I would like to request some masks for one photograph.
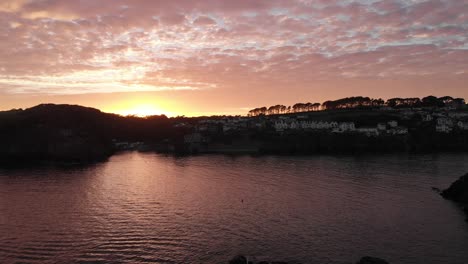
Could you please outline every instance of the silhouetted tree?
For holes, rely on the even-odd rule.
[[[442,98],[440,99],[434,96],[428,96],[426,97],[425,97],[421,100],[422,106],[427,107],[441,107],[445,106],[444,100]],[[448,101],[448,100],[452,101],[454,99],[450,97],[448,97],[444,98]]]
[[[333,101],[327,101],[322,104],[322,109],[330,110],[337,109],[359,108],[371,107],[380,101],[373,99],[368,98],[370,97],[365,97],[359,96],[357,97],[351,97],[340,99]]]
[[[387,100],[386,105],[393,108],[398,108],[413,107],[417,107],[421,106],[421,100],[418,98],[392,98]]]
[[[322,103],[297,103],[292,106],[275,105],[268,108],[264,107],[250,110],[248,114],[250,116],[267,115],[290,113],[296,113],[313,111],[342,109],[365,108],[379,108],[385,106],[396,108],[412,108],[424,106],[427,107],[441,107],[448,106],[456,108],[465,106],[465,100],[462,98],[455,98],[448,96],[438,98],[434,96],[427,96],[422,99],[418,98],[392,98],[385,101],[382,98],[376,99],[360,96],[356,96],[354,97],[349,97],[336,100],[329,100]]]

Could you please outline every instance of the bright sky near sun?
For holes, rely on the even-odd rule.
[[[357,95],[385,98],[434,95],[447,95],[468,98],[468,0],[189,0],[84,0],[80,1],[58,0],[0,0],[0,110],[29,107],[41,103],[65,103],[85,105],[116,113],[142,115],[164,113],[170,115],[245,114],[249,108],[279,104],[292,104],[298,102],[321,102],[325,100]]]

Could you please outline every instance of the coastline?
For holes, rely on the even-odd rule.
[[[448,200],[450,200],[456,203],[464,212],[466,216],[466,220],[468,223],[468,173],[467,173],[451,184],[450,187],[444,190],[440,193],[442,197]]]

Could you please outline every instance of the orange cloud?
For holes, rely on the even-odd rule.
[[[191,1],[133,0],[74,1],[62,0],[23,1],[6,0],[0,2],[0,96],[21,96],[42,97],[52,100],[50,96],[79,96],[89,94],[102,94],[156,92],[165,95],[164,100],[180,100],[194,112],[212,112],[216,110],[235,113],[239,109],[282,99],[299,102],[302,97],[311,95],[326,99],[348,95],[370,93],[391,95],[382,87],[388,87],[388,80],[396,81],[395,87],[390,88],[396,95],[413,94],[422,96],[438,91],[433,81],[439,79],[449,83],[454,95],[467,97],[468,93],[462,83],[467,80],[468,65],[467,26],[466,21],[467,5],[460,1],[389,1],[287,0],[195,0]],[[259,95],[257,99],[248,99],[254,94]],[[449,86],[436,81],[444,89]],[[368,80],[362,89],[362,80]]]
[[[16,12],[19,10],[26,4],[27,0],[2,0],[4,1],[0,2],[0,12]]]

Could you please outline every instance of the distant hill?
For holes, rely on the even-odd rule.
[[[164,152],[185,153],[190,146],[204,146],[207,150],[220,149],[220,153],[234,149],[257,149],[259,153],[274,154],[289,154],[385,152],[407,152],[468,151],[468,129],[462,128],[467,121],[466,110],[450,107],[402,108],[379,109],[361,107],[355,108],[329,109],[322,111],[278,113],[254,115],[250,117],[229,117],[223,116],[188,118],[184,117],[168,118],[164,116],[139,117],[131,116],[124,117],[119,115],[101,112],[97,109],[74,105],[42,104],[28,109],[17,109],[0,112],[0,163],[43,161],[60,161],[87,162],[106,159],[116,151],[115,147],[122,149],[133,148],[128,146],[142,146],[143,144],[129,144],[125,142],[145,142],[144,148]],[[291,129],[282,132],[275,129],[275,122],[287,119],[291,121],[348,122],[359,128],[377,129],[378,125],[393,121],[406,130],[404,134],[393,134],[385,132],[380,136],[368,136],[359,132],[341,133],[334,133],[330,130],[310,129]],[[445,120],[450,123],[450,131],[442,133],[437,131],[438,122]],[[198,142],[191,142],[191,138],[199,138]],[[422,120],[429,115],[431,120]]]
[[[15,110],[0,112],[0,158],[6,162],[34,160],[82,161],[83,162],[104,159],[114,152],[112,140],[147,141],[156,141],[168,135],[169,122],[166,116],[155,116],[146,118],[130,117],[124,117],[114,114],[104,113],[97,109],[73,105],[42,104],[25,110]]]

